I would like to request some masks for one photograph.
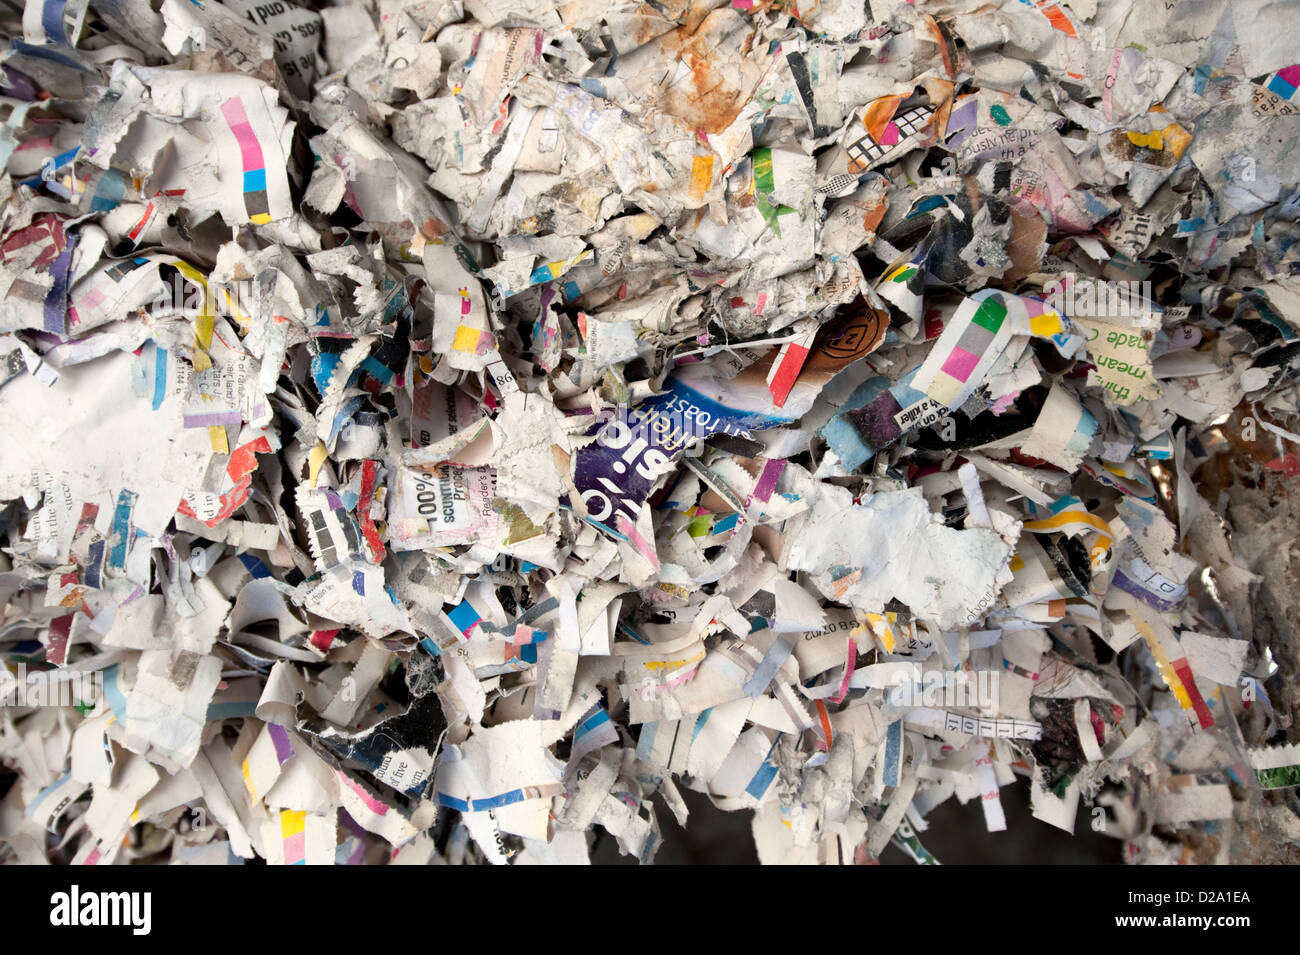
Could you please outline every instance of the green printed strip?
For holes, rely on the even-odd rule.
[[[753,165],[756,191],[765,195],[772,193],[774,189],[773,162],[770,148],[764,147],[755,150]]]
[[[767,197],[774,191],[774,175],[771,148],[762,147],[755,150],[753,156],[753,169],[757,207],[766,225],[779,237],[780,233],[778,217],[796,211],[785,205],[773,206]]]
[[[941,865],[938,861],[921,842],[915,832],[909,825],[905,831],[897,831],[892,838],[892,842],[919,865]]]
[[[999,331],[1007,315],[1007,309],[1005,305],[992,296],[982,302],[972,319],[972,322],[995,334]]]
[[[1292,765],[1268,769],[1257,769],[1256,774],[1260,787],[1264,789],[1282,789],[1300,786],[1300,765]]]

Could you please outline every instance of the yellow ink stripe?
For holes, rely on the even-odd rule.
[[[706,653],[703,652],[691,658],[673,661],[649,661],[644,663],[645,668],[651,670],[678,668],[689,665],[704,659]]]
[[[1047,531],[1059,529],[1067,525],[1076,523],[1086,525],[1107,535],[1112,536],[1108,523],[1099,517],[1090,513],[1079,511],[1065,511],[1047,518],[1024,523],[1024,529],[1031,531]]]
[[[316,487],[320,470],[328,457],[328,452],[324,444],[318,441],[310,453],[309,460],[309,482],[311,487]]]
[[[457,328],[452,345],[453,350],[467,352],[475,352],[481,335],[481,330],[463,325]]]
[[[696,155],[693,160],[690,182],[690,195],[693,200],[701,200],[711,184],[714,160],[712,155],[706,156]]]
[[[245,786],[253,800],[257,801],[258,797],[256,789],[251,777],[249,762],[247,758],[243,761],[242,768],[242,772]]]
[[[304,832],[305,828],[306,810],[282,810],[280,816],[282,838],[286,839]]]
[[[1189,695],[1184,685],[1178,676],[1158,637],[1146,622],[1137,616],[1130,614],[1130,618],[1146,642],[1156,661],[1159,672],[1184,710],[1192,710],[1193,706]]]
[[[880,639],[887,652],[894,652],[896,644],[895,637],[884,616],[876,613],[867,612],[866,616],[874,634]]]
[[[1045,312],[1030,318],[1030,330],[1033,335],[1039,337],[1049,337],[1061,333],[1064,329],[1060,316],[1054,312]]]
[[[1158,130],[1147,133],[1143,133],[1131,131],[1127,131],[1127,138],[1133,144],[1140,147],[1145,147],[1157,150],[1163,150],[1163,140],[1162,131]]]
[[[195,267],[181,260],[177,260],[172,264],[181,274],[201,287],[203,291],[202,309],[194,320],[195,340],[198,351],[193,357],[193,367],[196,372],[206,370],[213,365],[207,353],[211,347],[215,318],[215,314],[212,310],[206,277]]]

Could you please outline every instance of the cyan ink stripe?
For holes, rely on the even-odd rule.
[[[120,492],[114,514],[113,529],[114,543],[109,555],[108,566],[117,569],[125,569],[128,544],[130,539],[130,524],[136,496],[133,492],[124,489]]]
[[[155,346],[154,388],[152,402],[152,410],[159,409],[165,398],[166,390],[168,353],[165,349]]]

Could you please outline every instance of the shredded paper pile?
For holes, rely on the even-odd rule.
[[[299,6],[284,0],[27,0],[4,11],[0,201],[0,861],[29,864],[570,864],[623,854],[645,863],[721,811],[742,813],[763,863],[944,862],[926,817],[947,801],[972,805],[987,853],[1047,826],[1100,838],[1114,862],[1295,860],[1300,852],[1300,609],[1300,405],[1300,3],[1289,0],[819,0],[360,0]]]

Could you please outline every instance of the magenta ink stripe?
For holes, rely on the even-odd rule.
[[[236,97],[223,102],[221,109],[232,132],[240,146],[242,163],[244,171],[264,169],[264,160],[261,148],[249,122],[242,101]]]
[[[769,459],[764,465],[753,493],[753,498],[764,502],[768,501],[787,463],[785,459]]]

